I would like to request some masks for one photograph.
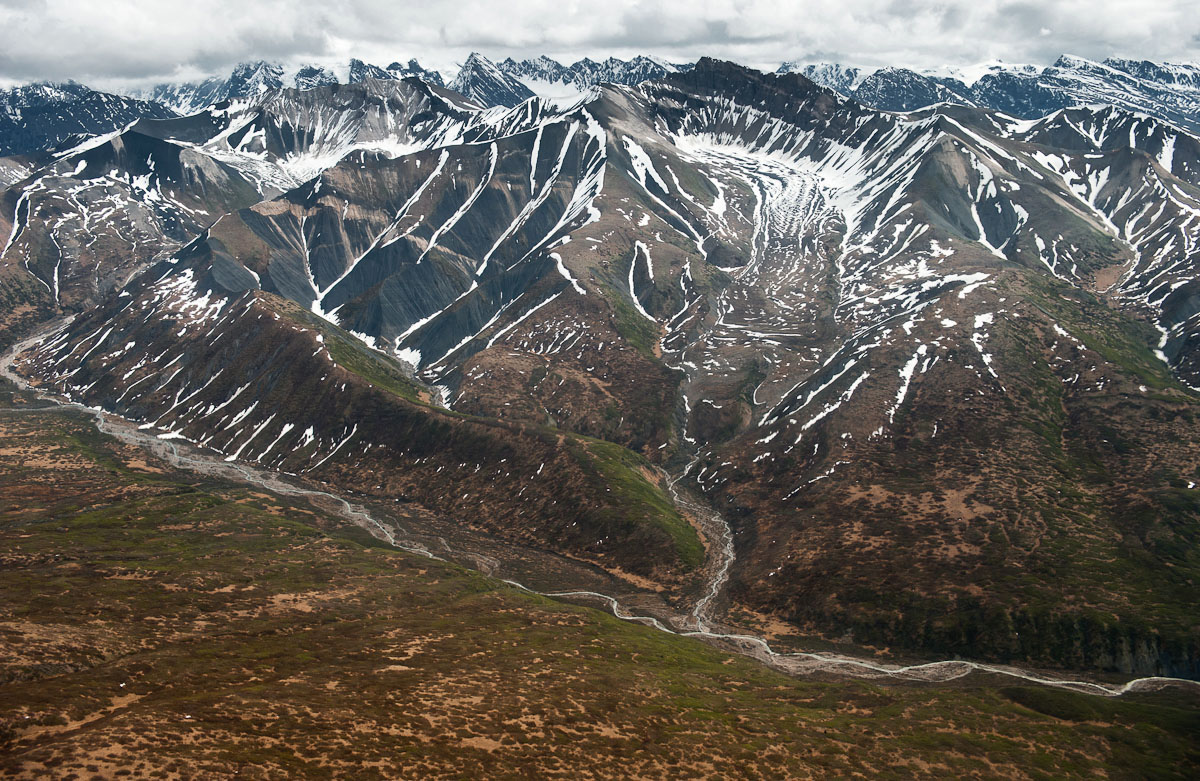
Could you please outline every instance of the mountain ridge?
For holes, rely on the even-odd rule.
[[[94,90],[74,82],[57,83],[41,82],[0,91],[0,157],[17,156],[35,157],[70,141],[101,133],[106,133],[142,118],[168,118],[176,115],[170,109],[156,103]]]

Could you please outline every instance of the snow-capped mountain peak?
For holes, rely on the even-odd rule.
[[[98,91],[74,82],[54,83],[42,82],[0,91],[0,156],[34,154],[47,151],[75,136],[106,133],[144,117],[161,119],[175,116],[171,110],[158,103]]]
[[[244,63],[235,67],[227,83],[229,91],[240,96],[251,96],[260,94],[269,90],[282,88],[284,70],[283,65],[262,61],[251,63]]]
[[[834,63],[818,63],[806,64],[799,62],[786,62],[778,69],[778,73],[799,73],[816,83],[844,95],[850,95],[872,71],[851,66],[845,66]]]
[[[407,63],[393,62],[387,66],[386,70],[396,78],[404,78],[415,77],[438,86],[444,86],[444,80],[439,72],[422,67],[416,58],[410,58]]]
[[[1112,58],[1100,61],[1065,53],[1048,67],[992,61],[970,66],[956,66],[918,71],[899,67],[884,67],[873,70],[830,63],[812,64],[785,61],[778,73],[799,72],[818,83],[872,107],[896,111],[910,111],[943,102],[992,108],[1022,119],[1035,119],[1071,106],[1106,104],[1149,115],[1193,131],[1200,130],[1200,66],[1193,64],[1164,64]]]
[[[305,90],[338,83],[337,75],[325,67],[313,65],[304,65],[299,68],[293,78],[293,83],[297,89]]]
[[[359,59],[355,58],[350,60],[350,66],[348,80],[351,84],[363,81],[367,79],[377,79],[390,80],[396,77],[383,68],[372,64],[366,63]]]
[[[450,88],[482,106],[515,106],[534,96],[534,92],[517,79],[507,73],[485,56],[477,52],[472,52],[463,64],[454,80],[450,83]]]

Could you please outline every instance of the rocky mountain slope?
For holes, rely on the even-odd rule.
[[[515,106],[534,96],[533,91],[480,53],[471,53],[449,86],[453,89],[481,106]]]
[[[522,122],[524,116],[483,118],[459,95],[414,79],[402,81],[369,81],[354,85],[331,85],[307,91],[274,89],[256,99],[222,103],[186,118],[139,122],[119,132],[94,138],[54,158],[19,185],[0,194],[4,207],[0,224],[7,236],[0,266],[19,266],[30,273],[52,302],[72,305],[97,300],[126,277],[130,269],[182,246],[227,212],[262,201],[294,187],[352,153],[391,158],[422,148],[502,132],[506,122]]]
[[[147,123],[69,155],[9,194],[4,261],[11,274],[31,273],[60,307],[85,311],[24,358],[22,370],[56,392],[126,415],[166,438],[186,438],[237,459],[313,476],[385,500],[408,500],[505,538],[655,578],[683,599],[703,555],[697,535],[672,508],[658,463],[722,512],[732,531],[716,603],[730,618],[751,609],[818,634],[913,650],[1145,673],[1200,675],[1200,641],[1189,609],[1200,595],[1197,403],[1195,242],[1200,230],[1199,142],[1170,124],[1115,107],[1071,109],[1031,122],[972,107],[942,106],[902,115],[869,109],[795,74],[767,75],[708,59],[690,70],[638,85],[600,86],[588,100],[558,109],[536,99],[489,111],[417,80],[269,92],[177,123]],[[198,211],[181,193],[224,193],[168,242],[144,238],[146,271],[124,286],[95,285],[129,263],[64,250],[63,214],[91,213],[62,195],[93,181],[91,153],[107,162],[142,136],[158,140],[164,157],[131,157],[169,177],[162,201]],[[117,209],[132,211],[155,198],[127,196]],[[708,537],[710,563],[727,553]]]

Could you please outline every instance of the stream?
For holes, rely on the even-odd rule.
[[[1032,683],[1110,697],[1171,687],[1186,687],[1200,693],[1200,682],[1168,677],[1142,677],[1120,685],[1057,677],[1008,665],[952,660],[903,665],[827,652],[777,652],[766,640],[755,635],[720,631],[714,626],[713,607],[725,587],[735,555],[731,528],[719,514],[677,485],[691,468],[691,464],[666,481],[671,497],[679,508],[694,517],[709,541],[709,556],[704,568],[704,588],[689,614],[664,619],[635,613],[613,596],[593,591],[538,591],[498,574],[500,563],[492,558],[453,550],[444,539],[438,538],[444,553],[473,561],[478,570],[516,588],[545,597],[600,603],[618,619],[639,623],[667,633],[696,638],[758,660],[774,668],[794,675],[831,674],[860,678],[946,683],[974,673],[993,674]],[[62,319],[16,344],[0,358],[0,374],[22,389],[33,393],[53,407],[0,409],[5,414],[39,414],[51,409],[74,410],[92,416],[99,431],[150,452],[170,464],[196,473],[246,484],[283,496],[304,498],[315,506],[358,525],[399,550],[438,560],[445,560],[393,522],[380,520],[367,508],[334,493],[297,486],[273,472],[223,460],[219,454],[210,455],[193,446],[163,439],[112,413],[42,394],[12,368],[17,356],[71,324],[69,319]]]

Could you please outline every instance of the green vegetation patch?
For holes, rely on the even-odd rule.
[[[281,313],[303,326],[312,328],[320,333],[333,361],[340,366],[379,388],[413,402],[423,403],[420,395],[424,388],[405,373],[393,359],[371,348],[343,330],[290,302],[272,297],[272,301]]]
[[[1135,320],[1124,314],[1108,307],[1086,292],[1057,282],[1043,276],[1028,274],[1025,279],[1030,289],[1028,301],[1059,322],[1061,327],[1107,361],[1123,368],[1149,387],[1159,390],[1170,389],[1183,389],[1164,364],[1147,345],[1157,342],[1157,333],[1149,324]]]
[[[656,485],[646,478],[644,471],[653,468],[643,457],[618,445],[601,440],[587,439],[574,449],[584,463],[594,465],[600,477],[613,493],[612,513],[619,513],[621,526],[647,524],[668,536],[682,563],[691,570],[704,562],[704,548],[694,528],[679,515],[669,497]]]
[[[628,298],[627,294],[610,285],[606,285],[607,298],[613,309],[614,326],[623,339],[644,356],[652,360],[658,360],[654,352],[661,336],[661,330],[657,323],[649,321],[638,312]]]

